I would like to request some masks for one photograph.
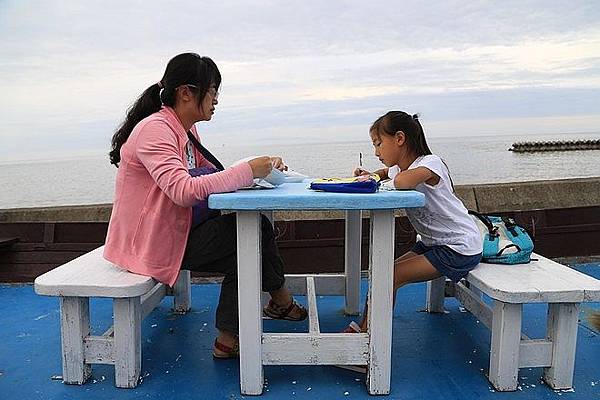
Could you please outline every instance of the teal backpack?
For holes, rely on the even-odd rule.
[[[534,246],[532,239],[524,228],[516,224],[512,218],[499,216],[485,215],[469,210],[469,214],[473,216],[483,236],[483,245],[482,262],[488,263],[507,264],[520,264],[530,262]]]

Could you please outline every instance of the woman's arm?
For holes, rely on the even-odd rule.
[[[394,187],[397,189],[414,189],[418,185],[425,182],[433,186],[437,184],[440,180],[439,176],[427,168],[422,166],[419,167],[399,172],[394,179]]]

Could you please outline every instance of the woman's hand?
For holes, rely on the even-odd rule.
[[[285,171],[289,169],[288,168],[287,165],[285,165],[281,157],[271,157],[272,163],[273,168],[275,168],[281,171]]]
[[[368,171],[360,167],[357,167],[353,172],[353,176],[354,176],[371,175],[371,172]]]
[[[256,178],[263,178],[268,175],[271,171],[273,167],[273,161],[271,157],[267,156],[262,156],[249,160],[248,163],[252,169],[253,177]]]

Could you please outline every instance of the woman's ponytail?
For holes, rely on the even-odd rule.
[[[148,87],[129,109],[124,122],[120,126],[114,134],[111,141],[112,147],[109,153],[110,163],[118,167],[121,159],[120,150],[129,137],[133,129],[141,120],[154,113],[160,110],[162,105],[160,95],[162,83],[160,82]]]
[[[184,85],[195,88],[197,92],[196,99],[199,106],[212,85],[217,91],[221,83],[221,75],[214,61],[208,57],[202,57],[195,53],[182,53],[172,58],[168,63],[164,74],[161,80],[144,91],[142,95],[138,98],[128,111],[125,120],[112,136],[112,148],[109,154],[111,164],[118,166],[121,159],[120,151],[123,145],[128,139],[135,126],[143,119],[160,110],[162,106],[175,107],[176,99],[176,91],[179,86]]]

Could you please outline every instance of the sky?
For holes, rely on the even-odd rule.
[[[0,161],[60,157],[76,154],[107,153],[113,132],[137,96],[162,77],[167,61],[176,54],[191,51],[213,58],[223,75],[218,107],[212,121],[197,125],[203,140],[208,146],[271,143],[302,143],[368,140],[368,125],[389,109],[419,113],[427,136],[442,137],[600,132],[600,2],[592,1],[272,1],[40,1],[0,0],[0,82],[3,94],[0,98]]]

